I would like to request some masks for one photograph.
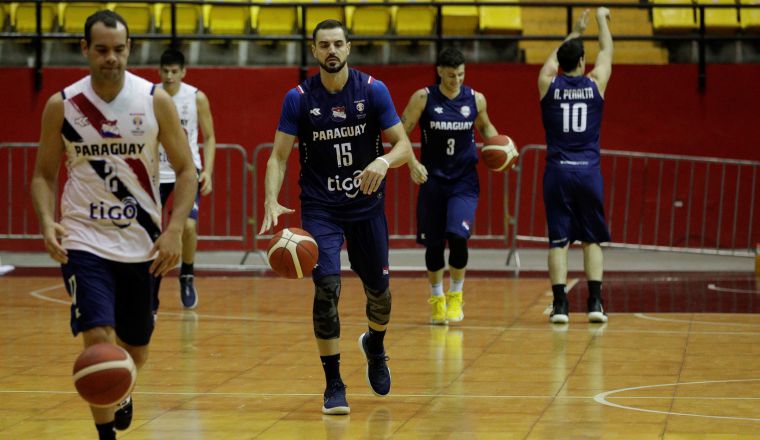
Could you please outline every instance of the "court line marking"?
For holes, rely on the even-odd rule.
[[[647,409],[613,403],[607,400],[608,395],[634,390],[648,389],[662,387],[677,386],[718,383],[724,384],[728,383],[747,382],[760,381],[760,378],[752,379],[720,380],[703,381],[687,382],[664,384],[647,385],[635,387],[617,389],[597,394],[593,399],[598,403],[608,406],[617,408],[642,412],[681,416],[721,419],[735,420],[756,421],[760,422],[760,418],[724,416],[690,413],[685,413]],[[660,398],[671,399],[677,399],[677,397],[664,396]],[[620,395],[615,398],[625,398]]]
[[[740,289],[721,287],[713,283],[709,283],[707,287],[708,290],[712,290],[717,292],[734,293],[743,293],[756,294],[760,294],[760,290],[750,289]]]
[[[158,316],[170,316],[184,319],[189,314],[193,314],[200,318],[234,321],[247,321],[287,323],[286,321],[280,320],[265,319],[253,316],[235,316],[202,314],[192,311],[182,311],[178,312],[160,312]],[[31,296],[44,301],[70,306],[70,302],[47,296],[42,293],[65,288],[61,283],[28,292]],[[666,318],[660,318],[648,316],[642,313],[635,313],[634,316],[643,319],[658,321],[685,323],[693,322],[716,325],[727,325],[760,327],[760,324],[742,323],[724,323],[678,320]],[[608,329],[604,330],[616,333],[650,333],[681,334],[685,331],[629,329]],[[508,326],[490,326],[458,325],[447,327],[451,330],[488,330],[501,331]],[[703,331],[691,331],[690,334],[727,334],[756,335],[758,332],[744,332],[722,331],[715,332]],[[396,323],[393,327],[402,328],[413,328],[430,327],[430,324],[412,324]],[[510,326],[510,330],[543,330],[538,328],[519,326]],[[585,328],[570,328],[566,331],[575,332],[585,332],[596,329],[584,327]],[[363,322],[354,323],[346,321],[341,324],[354,327],[367,325]]]
[[[644,313],[635,313],[634,316],[641,319],[656,321],[666,322],[685,323],[689,324],[694,323],[709,325],[726,325],[739,326],[760,327],[760,324],[748,323],[721,322],[707,321],[695,320],[691,320],[668,318],[663,318],[650,316]]]

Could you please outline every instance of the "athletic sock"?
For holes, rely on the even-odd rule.
[[[552,290],[555,302],[558,302],[567,300],[566,288],[566,284],[554,284],[556,285],[552,285]]]
[[[443,283],[441,282],[442,283],[432,284],[430,285],[431,295],[432,296],[443,296],[444,294],[443,287]]]
[[[379,331],[369,328],[369,334],[367,342],[367,348],[370,354],[381,354],[384,350],[383,342],[386,331]]]
[[[457,280],[451,279],[450,282],[450,287],[449,292],[462,292],[463,290],[464,278],[460,279],[462,280]]]
[[[590,298],[601,298],[601,290],[602,282],[600,281],[594,281],[588,280],[587,283]]]
[[[183,262],[181,266],[181,269],[180,276],[189,275],[194,275],[194,263],[190,263],[188,264]]]
[[[336,379],[340,379],[340,353],[328,356],[320,356],[325,375],[326,381],[329,384],[332,380]]]
[[[101,424],[95,424],[99,436],[99,440],[116,440],[115,421],[110,421],[112,422]]]

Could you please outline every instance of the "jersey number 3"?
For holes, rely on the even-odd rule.
[[[560,106],[562,108],[563,116],[563,132],[568,133],[572,127],[572,132],[583,132],[586,130],[587,122],[587,103],[575,103],[571,105],[568,103],[561,103]],[[570,125],[572,120],[572,126]]]

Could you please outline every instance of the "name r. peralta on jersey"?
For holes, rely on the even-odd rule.
[[[106,259],[123,262],[142,262],[151,260],[149,252],[161,232],[161,207],[158,192],[158,126],[153,107],[153,84],[126,71],[124,87],[114,100],[105,103],[93,90],[89,76],[65,88],[62,93],[64,100],[64,118],[62,133],[67,155],[66,163],[68,174],[61,201],[62,224],[69,233],[62,241],[63,248],[87,251]]]

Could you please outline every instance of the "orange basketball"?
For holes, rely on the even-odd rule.
[[[481,150],[481,157],[488,168],[496,172],[507,170],[514,165],[518,158],[519,154],[511,138],[505,135],[497,135],[489,138],[484,141],[484,145]]]
[[[135,384],[137,371],[134,363],[128,352],[119,346],[109,343],[99,343],[86,348],[75,361],[73,369],[73,381],[78,392],[90,405],[98,407],[109,407],[117,404],[126,398],[131,392]]]
[[[317,243],[309,233],[302,229],[293,227],[284,229],[277,233],[270,241],[268,245],[268,260],[270,265],[275,272],[281,276],[293,279],[303,278],[305,276],[310,276],[317,263],[319,253]]]

